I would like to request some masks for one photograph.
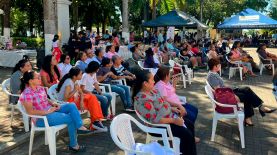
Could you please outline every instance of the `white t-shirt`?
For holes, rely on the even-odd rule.
[[[73,67],[71,66],[73,65],[69,64],[60,63],[57,65],[60,71],[61,71],[61,75],[62,77],[69,72],[69,70]]]
[[[53,48],[58,47],[59,40],[56,41],[52,43]]]
[[[95,73],[91,76],[90,74],[86,73],[85,72],[82,76],[82,78],[79,83],[80,85],[84,85],[86,87],[84,88],[87,92],[88,91],[92,92],[93,91],[95,87],[94,86],[95,83],[98,83],[96,76],[96,73]]]

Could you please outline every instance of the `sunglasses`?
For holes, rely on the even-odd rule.
[[[65,58],[68,59],[70,59],[70,57]]]

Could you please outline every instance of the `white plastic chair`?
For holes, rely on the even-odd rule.
[[[244,148],[245,148],[245,144],[244,129],[244,124],[243,124],[245,116],[243,111],[241,110],[237,110],[237,105],[229,105],[220,103],[216,101],[215,102],[214,96],[212,90],[212,89],[208,88],[211,86],[206,85],[205,88],[205,90],[207,94],[211,101],[213,108],[213,119],[212,130],[211,141],[214,141],[215,137],[215,136],[217,125],[218,120],[225,119],[233,119],[233,118],[237,119],[238,123],[239,130],[241,143],[241,147]],[[225,114],[219,113],[215,110],[216,106],[217,105],[223,107],[228,107],[233,108],[234,112],[234,113],[229,114]]]
[[[236,66],[230,66],[229,69],[229,79],[235,75],[237,69],[238,70],[239,70],[241,82],[243,80],[242,75],[243,67],[241,67],[242,62],[240,61],[233,61],[233,62],[229,60],[228,56],[226,56],[226,60],[231,64],[232,64]]]
[[[137,125],[140,129],[147,133],[152,133],[161,134],[163,140],[163,144],[166,149],[171,149],[167,135],[166,129],[148,127],[143,125],[134,118],[131,116],[127,114],[121,114],[117,116],[116,116],[111,123],[110,128],[110,133],[112,138],[114,142],[118,147],[124,151],[125,155],[131,154],[144,155],[151,155],[151,152],[145,152],[134,150],[135,142],[133,133],[131,125],[131,121],[132,122]]]
[[[145,68],[143,62],[144,61],[138,61],[138,64],[140,68],[144,70],[148,70],[154,75],[157,73],[158,69],[159,68]]]
[[[131,87],[127,85],[126,79],[122,78],[123,79],[113,80],[111,81],[116,82],[121,85],[127,86],[129,89],[130,94],[131,92]]]
[[[186,82],[187,81],[188,81],[190,85],[192,82],[192,80],[194,76],[193,70],[186,65],[182,65],[180,64],[176,61],[174,61],[177,66],[181,68],[185,67],[183,68],[185,68],[185,73],[183,69],[183,72],[186,77],[187,76]]]
[[[25,115],[31,118],[38,119],[43,119],[44,121],[45,127],[37,127],[32,120],[31,127],[30,138],[29,151],[29,155],[31,155],[32,151],[32,147],[34,138],[35,131],[45,131],[45,145],[49,145],[49,149],[50,155],[56,155],[56,134],[58,134],[60,130],[61,130],[67,127],[67,125],[65,124],[53,126],[49,126],[49,124],[46,116],[31,115],[27,114],[24,107],[20,101],[19,101],[17,105],[17,107],[23,115]]]
[[[18,97],[21,95],[17,94],[13,94],[9,91],[10,89],[10,78],[7,79],[2,82],[2,91],[9,96],[13,96]],[[25,132],[28,132],[29,130],[29,117],[27,116],[22,115],[22,117],[24,125]],[[10,108],[11,106],[11,111],[10,126],[12,126],[12,124],[14,116],[14,111],[17,106],[17,105],[13,103],[9,103]]]
[[[171,128],[169,124],[153,124],[148,121],[143,117],[136,111],[136,113],[138,117],[142,122],[148,126],[153,127],[163,128],[166,129],[168,137],[169,140],[172,141],[174,152],[175,150],[176,154],[180,154],[180,139],[178,137],[174,137],[172,133]],[[152,136],[151,134],[147,133],[146,138],[146,143],[149,143],[153,141],[159,141],[163,140],[163,138],[159,136],[159,137]]]
[[[103,93],[108,93],[112,96],[111,105],[110,114],[115,115],[116,113],[116,93],[114,92],[112,92],[110,84],[99,83],[99,85]]]
[[[271,66],[272,70],[272,74],[273,76],[275,72],[275,68],[273,67],[275,67],[272,61],[272,59],[264,59],[259,53],[258,55],[260,59],[260,75],[262,75],[262,73],[263,69],[267,66]],[[263,61],[269,61],[269,63],[263,63]]]
[[[47,91],[47,93],[51,100],[59,104],[69,104],[69,102],[63,101],[58,100],[57,92],[56,89],[58,85],[59,84],[55,84],[51,86]],[[89,116],[88,110],[80,111],[79,109],[79,112],[81,115],[87,113],[88,113],[88,118]]]
[[[186,78],[182,67],[178,66],[175,66],[176,62],[172,60],[169,60],[169,64],[172,70],[173,71],[171,72],[175,72],[173,70],[176,69],[180,70],[181,72],[182,73],[174,74],[175,78],[177,76],[181,77],[181,81],[183,82],[183,87],[186,88]]]

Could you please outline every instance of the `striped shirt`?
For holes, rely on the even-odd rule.
[[[126,70],[126,68],[121,65],[120,66],[116,68],[116,67],[113,66],[111,69],[111,70],[115,75],[119,76],[123,76],[126,74],[124,73]]]

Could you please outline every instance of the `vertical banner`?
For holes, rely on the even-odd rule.
[[[168,27],[167,34],[167,39],[171,39],[170,38],[174,40],[174,33],[175,27]]]

